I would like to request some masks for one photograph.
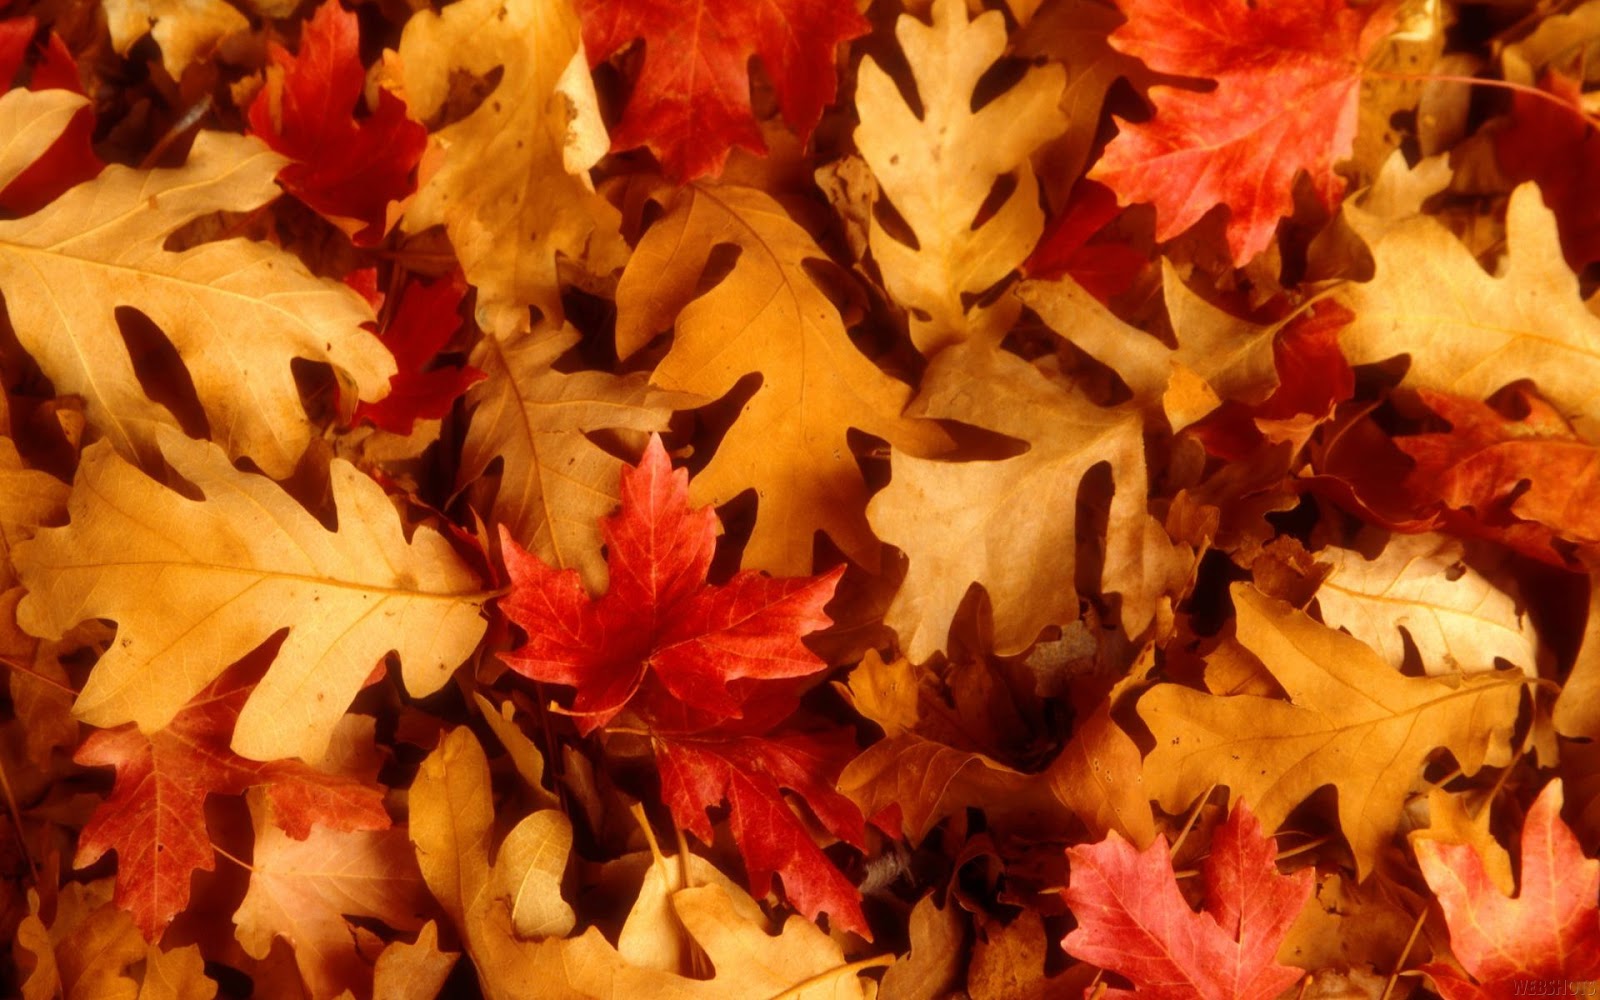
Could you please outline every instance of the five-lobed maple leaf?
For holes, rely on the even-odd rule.
[[[326,0],[306,22],[297,54],[291,55],[275,42],[268,48],[272,66],[265,86],[250,104],[248,116],[252,132],[263,138],[272,149],[296,161],[280,170],[279,179],[283,186],[362,245],[379,241],[398,215],[390,208],[413,191],[412,173],[426,145],[426,129],[408,118],[405,103],[389,90],[380,87],[373,115],[357,122],[351,114],[362,93],[366,75],[358,53],[359,33],[356,14],[345,10],[339,0]]]
[[[778,873],[792,902],[809,917],[825,910],[849,929],[867,933],[854,888],[822,854],[783,799],[780,787],[798,792],[825,827],[857,848],[865,847],[861,813],[831,786],[842,756],[821,739],[802,735],[762,736],[716,730],[719,721],[774,722],[791,710],[763,700],[760,682],[802,677],[823,670],[826,664],[801,644],[802,637],[831,623],[822,608],[832,596],[843,568],[813,578],[773,579],[757,571],[743,570],[722,586],[706,583],[717,538],[715,511],[690,507],[686,472],[674,471],[659,436],[654,435],[638,465],[622,469],[620,511],[603,522],[610,586],[598,600],[587,596],[577,569],[557,570],[527,554],[503,528],[501,541],[512,590],[499,606],[527,634],[527,642],[500,657],[520,675],[576,689],[570,711],[581,733],[593,732],[629,709],[650,727],[662,776],[662,794],[678,823],[709,844],[714,838],[705,811],[729,801],[732,829],[747,862],[752,886],[763,892]]]
[[[1564,799],[1561,779],[1550,780],[1527,813],[1522,830],[1520,876],[1515,897],[1502,890],[1490,875],[1483,856],[1475,846],[1413,835],[1412,844],[1427,883],[1437,898],[1449,929],[1451,951],[1470,979],[1452,965],[1438,960],[1422,967],[1445,1000],[1482,1000],[1520,995],[1529,988],[1552,983],[1579,984],[1600,979],[1600,859],[1586,858],[1577,839],[1560,815]]]
[[[1148,202],[1156,205],[1158,239],[1171,239],[1194,225],[1217,204],[1228,208],[1227,244],[1234,262],[1243,264],[1268,247],[1279,219],[1292,213],[1294,178],[1304,169],[1321,203],[1333,208],[1346,185],[1333,167],[1351,152],[1357,128],[1357,100],[1365,59],[1392,25],[1395,6],[1388,0],[1363,6],[1335,0],[1257,3],[1252,0],[1120,0],[1128,22],[1111,34],[1112,45],[1161,72],[1215,83],[1215,89],[1200,91],[1164,85],[1149,88],[1156,115],[1145,123],[1119,122],[1119,133],[1088,175],[1115,190],[1121,203]]]
[[[767,151],[751,107],[749,63],[758,57],[777,94],[783,118],[805,140],[837,90],[834,55],[837,44],[865,34],[869,27],[853,0],[578,0],[585,49],[596,65],[637,40],[644,43],[643,61],[626,109],[612,136],[613,148],[620,151],[647,145],[669,177],[681,182],[720,172],[730,149],[738,146],[760,154]]]
[[[527,633],[527,642],[501,657],[523,677],[575,688],[571,710],[581,733],[588,733],[612,720],[637,697],[640,713],[671,713],[679,703],[709,722],[739,717],[752,680],[799,677],[818,672],[826,665],[800,642],[803,636],[831,624],[823,610],[843,573],[842,566],[815,578],[773,579],[758,571],[744,570],[720,587],[706,583],[718,532],[715,510],[689,506],[687,473],[674,470],[659,437],[654,435],[637,467],[622,471],[620,511],[602,524],[610,579],[608,590],[599,600],[588,597],[577,570],[556,570],[531,556],[502,528],[501,540],[513,591],[498,603],[503,612]]]
[[[146,939],[157,940],[172,918],[189,904],[191,874],[215,868],[204,807],[208,795],[231,795],[264,785],[279,823],[290,836],[304,841],[315,823],[336,830],[382,830],[390,825],[381,787],[346,775],[322,771],[297,760],[258,762],[239,757],[229,747],[237,718],[255,684],[243,663],[209,683],[167,726],[147,736],[132,725],[92,733],[77,751],[73,759],[82,765],[116,767],[112,795],[98,806],[79,839],[75,864],[86,868],[110,850],[118,854],[116,903],[129,912]]]
[[[1068,954],[1130,979],[1135,990],[1109,989],[1104,995],[1115,998],[1148,997],[1157,1000],[1271,1000],[1304,975],[1303,970],[1277,963],[1277,949],[1312,892],[1314,877],[1309,868],[1286,876],[1277,869],[1275,844],[1241,798],[1213,833],[1210,852],[1200,864],[1205,903],[1202,913],[1193,911],[1179,890],[1166,837],[1160,836],[1140,852],[1115,832],[1099,843],[1067,848],[1071,871],[1066,901],[1079,924],[1061,943]]]

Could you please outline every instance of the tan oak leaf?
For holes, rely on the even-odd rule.
[[[1423,765],[1436,748],[1449,748],[1462,772],[1470,777],[1486,764],[1500,766],[1510,761],[1510,740],[1527,678],[1516,670],[1479,673],[1448,679],[1407,677],[1396,672],[1369,646],[1243,584],[1232,587],[1239,643],[1257,657],[1288,695],[1288,700],[1260,695],[1218,696],[1171,683],[1156,684],[1138,701],[1138,711],[1157,741],[1144,763],[1145,790],[1169,813],[1181,813],[1217,783],[1251,803],[1265,830],[1276,830],[1291,810],[1319,788],[1330,784],[1337,790],[1338,816],[1362,877],[1372,870],[1381,846],[1395,833],[1406,797],[1421,780]]]
[[[921,458],[895,450],[891,456],[891,482],[868,504],[867,517],[878,536],[907,554],[909,570],[885,616],[910,661],[922,663],[945,647],[950,624],[970,587],[981,584],[990,599],[995,652],[1007,656],[1026,651],[1044,628],[1077,620],[1080,614],[1075,578],[1077,497],[1081,481],[1098,465],[1109,462],[1113,487],[1108,516],[1108,548],[1143,553],[1146,545],[1146,478],[1141,415],[1131,407],[1109,409],[1094,404],[1069,381],[1049,379],[1040,370],[1010,354],[962,344],[939,353],[926,372],[925,387],[908,413],[956,420],[1021,439],[1029,445],[1025,453],[1001,460],[951,462]],[[1105,586],[1111,592],[1138,581],[1128,579],[1129,563],[1107,556]],[[1125,626],[1142,612],[1125,607]]]
[[[881,549],[862,515],[868,492],[847,437],[852,427],[883,438],[907,454],[928,455],[948,447],[948,438],[934,423],[901,417],[911,389],[883,372],[853,345],[838,310],[804,266],[807,261],[826,261],[826,254],[772,197],[751,188],[689,185],[678,192],[638,245],[618,288],[617,346],[626,358],[675,322],[673,346],[651,377],[659,388],[720,399],[748,374],[760,373],[762,381],[722,440],[709,464],[691,482],[691,501],[697,505],[723,505],[747,489],[757,492],[757,519],[744,553],[743,565],[785,577],[811,572],[815,534],[823,530],[851,560],[875,570]],[[702,273],[715,248],[732,244],[741,251],[731,272],[704,294],[698,294]]]
[[[973,111],[974,91],[1006,49],[1004,15],[993,10],[970,20],[964,0],[935,0],[931,26],[908,14],[899,17],[895,33],[916,82],[920,115],[871,56],[862,61],[855,99],[861,121],[854,140],[877,180],[878,189],[910,229],[910,241],[899,237],[872,213],[869,243],[890,296],[908,311],[912,341],[929,356],[947,344],[972,338],[996,341],[1016,319],[1016,300],[1003,296],[986,305],[969,303],[1020,266],[1044,230],[1044,218],[1029,154],[1066,128],[1066,119],[1057,108],[1066,75],[1057,65],[1030,68],[1012,87]],[[1001,177],[1013,178],[1014,186],[998,205],[987,205],[992,188]]]
[[[1407,658],[1403,634],[1415,645],[1425,672],[1434,675],[1495,669],[1497,658],[1522,669],[1531,677],[1537,676],[1538,636],[1513,599],[1478,572],[1462,564],[1462,545],[1444,535],[1394,535],[1377,558],[1370,561],[1354,550],[1331,547],[1318,551],[1317,558],[1333,567],[1316,593],[1322,617],[1328,625],[1343,628],[1378,652],[1394,669],[1400,669]]]
[[[154,463],[156,428],[179,425],[171,411],[145,394],[114,315],[120,307],[136,309],[162,328],[183,362],[214,438],[233,457],[248,457],[271,477],[287,477],[312,438],[312,425],[303,408],[290,362],[299,359],[331,363],[354,397],[373,401],[386,393],[396,362],[377,336],[361,326],[374,318],[361,296],[339,283],[313,276],[293,253],[244,238],[222,239],[175,252],[164,245],[173,233],[199,217],[218,212],[250,212],[280,195],[274,177],[286,161],[253,137],[200,132],[183,167],[142,170],[113,165],[26,218],[0,222],[0,283],[18,340],[59,392],[83,397],[89,421],[126,456]]]
[[[473,112],[431,135],[432,155],[422,166],[424,182],[406,212],[402,226],[411,233],[444,224],[468,280],[478,289],[478,324],[493,334],[505,335],[527,327],[527,307],[534,306],[552,323],[562,318],[558,265],[562,258],[595,276],[605,277],[624,264],[628,250],[619,233],[620,213],[593,190],[587,171],[609,148],[581,43],[578,17],[568,0],[464,0],[438,11],[421,9],[406,23],[399,46],[405,95],[412,114],[425,121],[440,113],[458,76],[487,79],[498,73],[498,81]]]
[[[17,610],[19,623],[33,634],[55,639],[83,619],[104,618],[118,623],[116,639],[96,664],[74,707],[79,718],[103,729],[132,721],[148,732],[163,727],[192,696],[230,665],[283,628],[289,635],[239,717],[231,745],[241,756],[261,760],[295,756],[319,760],[349,703],[383,657],[396,650],[407,689],[419,696],[436,691],[475,647],[485,629],[477,578],[440,533],[423,525],[406,541],[399,515],[376,482],[340,459],[329,470],[339,527],[330,531],[269,479],[237,471],[218,447],[167,431],[160,440],[167,461],[202,497],[195,499],[155,482],[102,443],[86,448],[69,502],[70,524],[42,531],[16,550],[17,570],[29,593]]]
[[[1579,433],[1593,440],[1600,431],[1600,395],[1592,390],[1600,374],[1600,318],[1589,311],[1580,295],[1578,281],[1563,258],[1554,215],[1544,206],[1538,188],[1530,181],[1512,191],[1506,217],[1507,252],[1496,274],[1487,272],[1460,241],[1438,219],[1422,214],[1395,221],[1369,213],[1360,204],[1346,203],[1343,217],[1369,243],[1376,268],[1372,281],[1346,285],[1338,295],[1356,314],[1341,336],[1341,345],[1352,364],[1366,364],[1409,355],[1404,384],[1482,400],[1511,382],[1531,378],[1542,395],[1572,420]]]

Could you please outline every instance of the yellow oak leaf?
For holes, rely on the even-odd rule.
[[[1579,651],[1553,708],[1553,722],[1557,731],[1565,736],[1600,741],[1600,577],[1591,569],[1589,584],[1590,590],[1586,622]]]
[[[53,919],[47,924],[40,914],[40,903],[37,892],[29,890],[29,912],[17,930],[14,948],[27,975],[21,985],[22,1000],[101,1000],[137,1000],[140,986],[132,974],[133,966],[146,960],[147,944],[130,916],[111,902],[111,878],[91,883],[66,883],[55,902]]]
[[[348,989],[364,992],[373,978],[372,957],[364,957],[357,948],[358,936],[346,917],[372,918],[398,930],[418,930],[428,905],[427,890],[418,872],[405,829],[400,827],[377,831],[339,831],[316,825],[305,840],[293,840],[271,820],[271,805],[252,790],[249,797],[255,833],[249,888],[233,917],[237,938],[247,954],[258,959],[266,958],[276,937],[287,939],[313,998],[331,998]]]
[[[202,131],[183,167],[140,171],[113,164],[27,218],[0,222],[0,285],[19,341],[60,393],[83,396],[89,421],[127,457],[154,463],[156,428],[179,425],[171,412],[144,392],[118,326],[117,309],[135,308],[165,332],[187,370],[213,436],[232,457],[248,457],[275,479],[288,476],[311,440],[312,425],[304,411],[290,362],[297,358],[331,363],[354,397],[373,401],[386,393],[396,362],[377,336],[361,326],[374,318],[362,297],[340,283],[312,276],[296,256],[268,244],[235,237],[172,252],[164,243],[177,229],[210,212],[249,212],[279,196],[274,177],[286,161],[252,137]]]
[[[1181,813],[1216,783],[1250,803],[1265,831],[1277,830],[1290,811],[1320,787],[1331,785],[1337,790],[1339,822],[1351,846],[1361,878],[1373,869],[1379,850],[1395,831],[1406,797],[1421,780],[1423,765],[1437,748],[1449,748],[1464,775],[1475,775],[1484,764],[1499,766],[1510,761],[1510,739],[1526,678],[1517,671],[1484,672],[1447,679],[1402,676],[1365,644],[1241,583],[1232,588],[1239,642],[1259,659],[1288,694],[1288,700],[1257,695],[1216,696],[1171,683],[1157,684],[1138,701],[1138,711],[1157,741],[1144,763],[1145,788],[1168,813]]]
[[[1044,628],[1077,620],[1081,614],[1076,586],[1076,506],[1080,482],[1098,465],[1109,462],[1113,487],[1108,516],[1109,548],[1144,552],[1147,490],[1141,414],[1134,408],[1101,408],[1065,380],[1053,380],[1014,355],[961,344],[940,353],[928,367],[924,389],[907,413],[960,421],[1027,441],[1026,453],[1002,460],[954,462],[919,458],[896,449],[891,456],[891,483],[871,500],[866,516],[879,537],[906,553],[910,568],[885,617],[909,659],[920,664],[945,647],[951,621],[973,583],[987,591],[992,616],[995,653],[1012,656],[1029,648]],[[1106,558],[1105,585],[1113,592],[1130,582],[1128,563]],[[1143,613],[1147,622],[1149,609],[1124,608],[1125,626]]]
[[[1530,622],[1519,611],[1514,600],[1477,571],[1462,564],[1462,545],[1446,536],[1426,535],[1394,535],[1377,558],[1370,561],[1354,550],[1330,547],[1317,552],[1317,559],[1333,566],[1315,595],[1325,623],[1344,629],[1379,652],[1392,667],[1400,670],[1407,656],[1402,630],[1416,647],[1424,671],[1434,675],[1495,669],[1497,657],[1536,678],[1538,638]]]
[[[1569,417],[1578,432],[1592,439],[1600,432],[1600,395],[1592,390],[1600,376],[1600,318],[1589,311],[1580,295],[1578,280],[1563,259],[1554,214],[1544,206],[1538,188],[1530,181],[1512,191],[1506,217],[1507,252],[1497,275],[1486,272],[1462,243],[1437,219],[1422,214],[1395,221],[1368,213],[1358,204],[1346,203],[1345,221],[1369,243],[1376,267],[1372,281],[1344,286],[1338,296],[1356,315],[1341,335],[1341,346],[1353,365],[1380,362],[1403,354],[1411,357],[1404,384],[1482,400],[1510,382],[1533,379],[1541,395]]]
[[[625,263],[628,250],[619,233],[620,213],[594,192],[586,172],[609,148],[580,41],[579,20],[568,0],[464,0],[440,11],[420,10],[405,24],[399,48],[404,92],[412,113],[425,121],[440,112],[458,75],[485,78],[499,70],[499,81],[472,113],[431,135],[433,151],[422,167],[423,182],[402,221],[409,233],[444,224],[468,280],[478,289],[478,323],[487,331],[502,336],[527,326],[527,306],[536,306],[548,321],[561,320],[557,261],[563,258],[594,276],[605,277]]]
[[[966,300],[985,292],[1021,265],[1045,227],[1037,183],[1028,159],[1031,152],[1063,130],[1068,123],[1057,107],[1066,76],[1059,66],[1031,67],[1017,83],[974,112],[972,99],[979,82],[1006,50],[1005,16],[994,10],[969,21],[964,0],[935,0],[931,26],[908,14],[899,17],[895,33],[916,81],[920,116],[889,76],[870,56],[861,63],[856,102],[861,121],[853,137],[884,195],[910,230],[911,239],[898,238],[874,213],[870,217],[870,246],[890,296],[908,311],[911,338],[920,351],[930,356],[946,344],[971,338],[995,341],[1009,329],[1019,311],[1010,296],[967,307]],[[1016,184],[998,206],[986,205],[993,186],[1002,177],[1012,177]],[[974,225],[983,209],[984,223]]]
[[[174,81],[181,79],[185,69],[197,60],[208,58],[224,40],[251,29],[248,19],[224,0],[105,0],[104,8],[113,46],[119,54],[126,56],[135,43],[151,34],[161,51],[163,66]]]
[[[29,593],[17,610],[19,623],[31,633],[52,639],[87,617],[115,620],[117,637],[95,666],[74,707],[79,718],[103,729],[132,721],[148,732],[162,728],[199,689],[282,628],[289,632],[274,662],[245,705],[233,734],[233,750],[250,759],[321,758],[344,711],[380,660],[391,650],[399,653],[406,688],[418,697],[436,691],[474,648],[485,629],[477,578],[437,530],[418,526],[407,543],[399,516],[377,483],[340,459],[329,469],[339,528],[328,530],[271,480],[237,471],[218,447],[167,430],[160,443],[169,464],[204,498],[197,500],[163,486],[120,458],[103,441],[85,450],[69,502],[70,524],[43,530],[15,551],[17,570]]]
[[[690,483],[694,505],[723,505],[745,490],[756,490],[758,511],[742,565],[786,577],[811,573],[815,532],[824,531],[854,562],[876,570],[881,549],[862,515],[867,491],[847,437],[852,427],[888,440],[901,452],[924,456],[948,447],[949,439],[934,423],[901,417],[911,389],[883,372],[853,346],[837,308],[807,272],[805,261],[826,261],[826,255],[771,197],[754,189],[692,185],[681,189],[639,243],[618,286],[617,348],[627,358],[676,320],[673,345],[652,376],[654,386],[714,399],[727,394],[746,374],[759,373],[763,378],[706,467]],[[706,293],[697,295],[705,264],[718,246],[731,244],[741,250],[731,272]]]
[[[483,476],[497,457],[504,461],[493,501],[482,509],[483,515],[507,528],[520,544],[551,566],[579,569],[591,594],[605,591],[607,576],[598,522],[616,508],[621,461],[585,436],[603,430],[666,431],[672,408],[696,405],[695,398],[651,390],[645,375],[617,376],[602,372],[561,373],[552,364],[578,342],[578,333],[569,328],[551,332],[514,334],[506,338],[486,334],[475,347],[469,362],[488,376],[467,392],[471,414],[457,481],[465,485]]]

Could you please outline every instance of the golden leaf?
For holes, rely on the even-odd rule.
[[[1362,877],[1372,870],[1381,847],[1395,831],[1406,795],[1421,779],[1423,765],[1436,748],[1449,748],[1463,773],[1473,775],[1485,764],[1502,765],[1510,761],[1510,739],[1526,678],[1516,671],[1471,674],[1453,680],[1401,676],[1366,645],[1242,584],[1232,587],[1239,642],[1258,657],[1289,695],[1289,701],[1256,695],[1215,696],[1173,684],[1157,684],[1139,700],[1138,710],[1157,742],[1143,764],[1146,790],[1167,812],[1180,813],[1217,783],[1249,803],[1266,831],[1276,830],[1293,808],[1324,784],[1337,788],[1339,818]]]
[[[289,475],[312,437],[290,363],[295,358],[329,362],[363,400],[385,395],[396,362],[376,336],[361,326],[374,318],[367,304],[349,287],[311,275],[296,256],[267,244],[234,237],[171,252],[163,244],[174,232],[200,216],[222,211],[248,212],[278,197],[274,176],[285,161],[253,138],[202,131],[181,168],[139,170],[113,165],[27,218],[0,222],[0,285],[19,340],[60,393],[83,396],[89,421],[127,457],[154,463],[157,427],[179,425],[168,409],[145,395],[114,316],[119,307],[135,308],[164,331],[184,363],[214,437],[232,457],[248,457],[275,479]]]
[[[418,696],[436,691],[475,647],[485,628],[475,575],[436,530],[418,526],[408,544],[398,515],[378,485],[346,462],[335,460],[330,471],[340,527],[330,532],[270,480],[234,470],[218,447],[167,430],[160,441],[170,465],[204,496],[198,501],[160,485],[120,458],[104,442],[86,448],[69,503],[70,524],[41,531],[16,551],[17,572],[30,592],[18,609],[19,624],[34,634],[53,639],[84,618],[108,618],[118,623],[117,639],[97,663],[74,708],[80,719],[103,728],[133,721],[149,732],[160,728],[206,683],[282,628],[290,630],[274,663],[245,704],[233,736],[233,749],[249,759],[319,758],[349,703],[387,651],[398,651],[407,688]]]
[[[431,136],[437,165],[423,165],[423,183],[402,222],[409,233],[444,224],[469,282],[479,289],[478,323],[492,334],[507,335],[527,326],[527,306],[536,306],[549,322],[561,320],[557,259],[563,257],[598,276],[607,276],[627,260],[627,249],[619,234],[620,214],[594,192],[586,171],[608,148],[580,39],[579,19],[567,0],[464,0],[440,11],[420,10],[405,25],[400,44],[404,91],[412,114],[429,120],[442,108],[456,76],[485,78],[501,70],[500,80],[472,113]]]
[[[631,355],[676,319],[674,345],[651,377],[654,386],[709,398],[725,396],[746,374],[761,373],[762,382],[722,441],[710,463],[691,482],[692,503],[722,505],[749,488],[758,494],[757,520],[744,553],[743,566],[790,577],[810,573],[815,532],[824,531],[853,561],[874,570],[880,547],[861,514],[867,491],[846,436],[852,427],[889,440],[900,451],[923,456],[948,446],[948,439],[935,424],[901,417],[910,389],[882,372],[852,345],[837,309],[807,272],[807,260],[826,260],[824,253],[769,195],[751,189],[692,185],[681,190],[638,245],[618,288],[617,346],[621,356]],[[730,243],[741,251],[732,271],[707,293],[696,296],[702,272],[714,249]]]
[[[994,10],[969,21],[964,0],[935,0],[931,27],[909,15],[899,17],[895,33],[916,81],[922,114],[915,113],[887,73],[869,56],[861,65],[856,101],[861,120],[854,141],[877,179],[879,189],[910,228],[914,243],[899,239],[872,214],[869,242],[890,296],[909,312],[911,338],[920,351],[930,356],[946,344],[972,338],[996,342],[1016,320],[1016,301],[1006,296],[969,309],[963,299],[985,292],[1021,265],[1045,228],[1036,180],[1027,157],[1067,126],[1057,106],[1066,76],[1059,66],[1031,67],[1016,84],[974,112],[973,95],[979,82],[1006,50],[1005,16]],[[975,226],[996,181],[1014,176],[1015,188]]]

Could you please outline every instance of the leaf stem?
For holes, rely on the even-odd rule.
[[[1397,959],[1394,970],[1387,979],[1384,991],[1380,996],[1378,1000],[1387,1000],[1393,989],[1417,940],[1424,923],[1427,913],[1426,907],[1418,915],[1405,945]]]
[[[214,843],[212,845],[214,852],[238,866],[253,873],[258,871],[253,865],[237,857]]]
[[[1390,71],[1368,70],[1366,76],[1395,80],[1428,81],[1460,83],[1473,86],[1482,86],[1522,93],[1554,105],[1576,116],[1591,128],[1600,129],[1600,120],[1554,94],[1537,87],[1501,79],[1449,74],[1419,73],[1403,73]]]
[[[29,883],[37,884],[37,864],[27,843],[21,816],[3,761],[0,761],[0,793],[3,793],[10,818],[14,828],[20,852],[26,864]]]

